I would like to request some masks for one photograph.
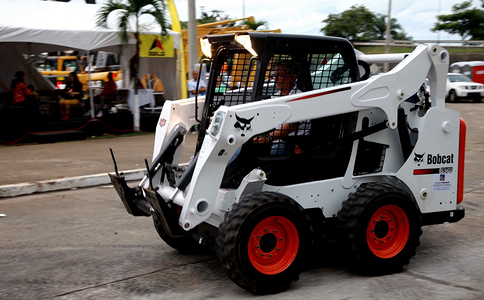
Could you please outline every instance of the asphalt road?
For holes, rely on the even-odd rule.
[[[285,298],[290,299],[484,299],[484,202],[482,198],[484,191],[484,137],[482,133],[484,129],[484,104],[467,104],[448,105],[460,111],[467,122],[466,175],[465,196],[463,205],[466,209],[466,217],[458,223],[424,227],[417,254],[401,273],[376,277],[366,277],[354,273],[341,261],[325,256],[328,262],[316,264],[302,274],[299,281],[292,284],[290,289],[279,295],[256,296],[236,286],[222,271],[214,255],[182,255],[168,246],[158,237],[150,218],[132,217],[126,213],[114,190],[110,186],[39,194],[0,200],[0,212],[8,215],[0,220],[0,299],[250,299],[254,298],[275,299]]]

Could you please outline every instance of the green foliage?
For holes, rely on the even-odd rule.
[[[370,39],[374,32],[373,27],[375,23],[376,16],[370,11],[363,6],[353,5],[350,9],[345,11],[340,14],[330,14],[323,22],[328,24],[320,30],[327,36],[335,36],[344,37],[351,41],[356,41]]]
[[[403,30],[399,31],[396,31],[393,35],[392,33],[392,38],[395,40],[410,40],[414,39],[412,37],[407,35],[407,33]]]
[[[441,30],[451,34],[457,34],[461,36],[463,40],[469,38],[473,40],[484,40],[484,10],[476,8],[471,8],[472,0],[469,0],[453,6],[451,14],[437,16],[438,21],[431,30],[435,32]],[[482,6],[484,7],[484,1],[480,0],[483,2]]]
[[[247,25],[248,29],[251,30],[257,30],[257,28],[261,26],[269,24],[266,22],[268,21],[263,21],[255,22],[257,21],[252,22],[248,20],[244,22],[244,25]]]
[[[387,16],[380,14],[375,14],[367,9],[362,5],[353,5],[351,8],[339,14],[331,14],[323,21],[327,25],[320,30],[326,35],[331,36],[337,36],[346,38],[351,41],[359,41],[371,39],[379,39],[381,40],[386,38]],[[391,38],[398,40],[406,40],[410,39],[395,18],[391,18]]]
[[[205,24],[209,23],[218,22],[217,17],[220,17],[220,13],[224,12],[222,11],[217,10],[213,10],[209,12],[211,13],[203,12],[201,14],[201,18],[197,19],[197,24]],[[180,21],[181,27],[183,29],[187,29],[188,27],[188,21]],[[222,26],[226,27],[229,27],[234,25],[234,23],[230,23]],[[223,18],[227,19],[230,17],[226,16]]]
[[[133,80],[136,93],[137,93],[138,85],[137,86],[139,67],[139,55],[140,43],[139,39],[140,29],[140,25],[139,20],[140,16],[147,14],[153,16],[158,24],[161,26],[161,35],[166,35],[167,21],[165,17],[166,7],[163,0],[110,0],[101,7],[97,14],[96,25],[103,27],[107,27],[108,16],[115,11],[119,11],[118,24],[120,38],[123,44],[127,44],[129,39],[130,25],[134,27],[134,35],[137,41],[137,52],[130,60],[129,72],[130,76]],[[134,21],[134,24],[129,23]]]
[[[197,24],[204,24],[216,22],[219,15],[219,11],[212,11],[210,16],[207,12],[202,12],[201,17],[200,19],[197,19]]]
[[[127,43],[129,38],[128,33],[129,35],[130,25],[134,27],[134,31],[137,37],[140,29],[139,18],[140,16],[146,14],[153,16],[158,24],[161,26],[161,34],[166,36],[167,22],[165,17],[166,7],[163,0],[110,0],[101,7],[96,16],[96,25],[103,27],[107,27],[108,16],[115,11],[120,11],[120,15],[118,18],[118,24],[120,37],[123,43]],[[129,23],[134,21],[134,24]]]
[[[374,39],[384,40],[386,38],[387,20],[387,16],[382,14],[377,14],[375,18],[373,29],[375,34]],[[398,23],[396,18],[391,18],[390,29],[390,37],[395,40],[409,40],[413,38],[407,36],[405,32],[402,28],[400,24]]]

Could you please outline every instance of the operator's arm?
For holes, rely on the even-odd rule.
[[[268,136],[261,136],[255,139],[254,138],[254,142],[259,143],[267,143],[271,141],[271,139],[273,140],[277,140],[288,135],[292,132],[296,130],[298,126],[297,123],[286,123],[276,129],[268,134]]]

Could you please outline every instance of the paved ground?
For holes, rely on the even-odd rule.
[[[80,141],[65,142],[48,144],[36,144],[9,146],[0,146],[0,157],[2,172],[0,176],[0,185],[15,184],[61,178],[113,172],[114,168],[109,149],[113,148],[118,164],[119,170],[131,170],[144,168],[144,161],[145,157],[150,162],[153,154],[154,132],[144,135],[103,139],[91,139]],[[195,135],[186,135],[187,144],[193,146],[195,142]],[[188,160],[193,153],[186,152],[184,159]]]
[[[165,244],[157,235],[150,218],[135,218],[128,215],[111,186],[94,187],[0,199],[0,212],[8,215],[0,220],[0,299],[244,299],[260,298],[239,288],[224,274],[213,255],[182,255]],[[483,130],[484,104],[454,104],[453,108],[461,112],[468,125],[465,196],[463,205],[466,209],[466,217],[458,223],[425,227],[416,256],[401,273],[378,277],[365,277],[353,273],[334,256],[320,252],[321,258],[328,258],[327,262],[314,264],[290,289],[282,294],[265,296],[265,299],[374,299],[484,299],[484,179],[484,141]],[[47,145],[18,146],[18,156],[9,147],[0,149],[1,160],[9,165],[4,154],[8,152],[10,159],[19,159],[23,152],[37,152],[38,160],[65,157],[60,150],[67,148],[79,154],[69,157],[92,163],[92,168],[71,167],[62,176],[86,175],[93,169],[95,173],[111,171],[108,147],[119,147],[121,168],[131,169],[138,167],[137,159],[129,162],[121,156],[132,157],[133,148],[145,152],[139,159],[151,156],[153,141],[148,136],[97,141],[87,141]],[[57,162],[28,167],[19,160],[17,166],[23,172],[43,170],[39,174],[58,174],[66,166],[76,166],[66,162],[64,166]],[[130,142],[138,138],[143,140],[148,146]],[[6,171],[18,174],[13,166]],[[35,149],[44,149],[50,156],[41,151]]]

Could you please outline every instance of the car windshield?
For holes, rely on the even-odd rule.
[[[464,75],[460,74],[454,74],[452,75],[448,75],[449,81],[452,82],[472,82],[472,80],[468,77]]]

